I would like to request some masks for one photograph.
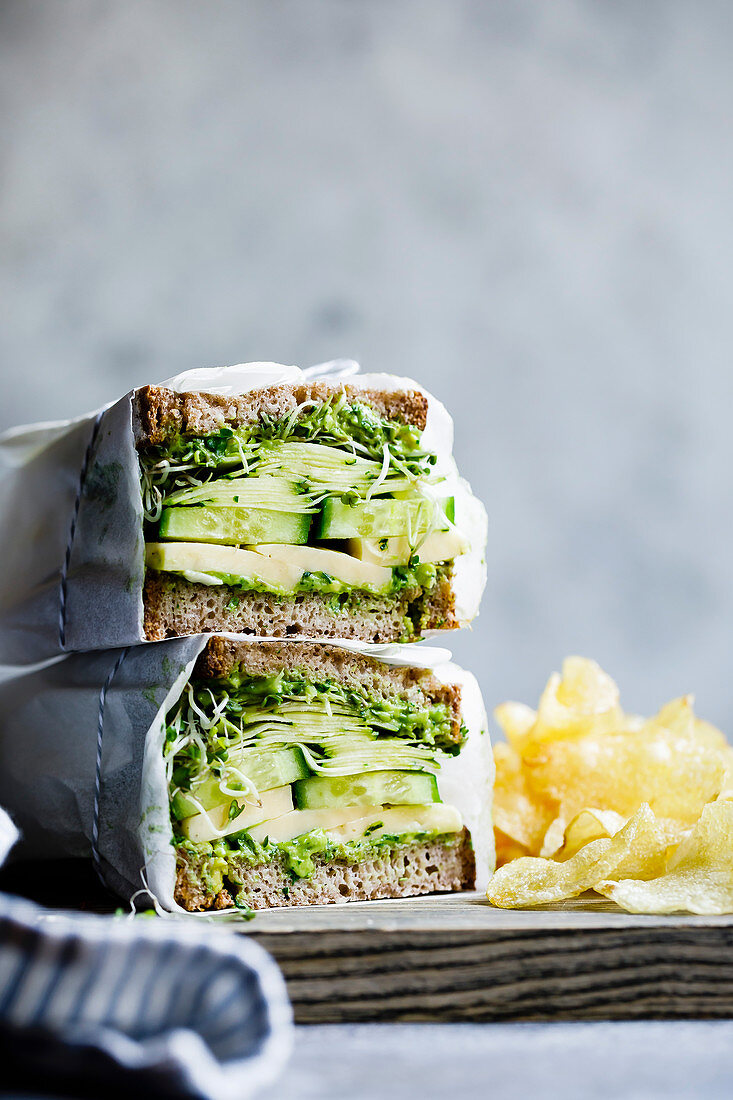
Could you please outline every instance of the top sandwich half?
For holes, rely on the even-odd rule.
[[[378,375],[376,385],[367,376],[357,381],[300,381],[268,386],[233,396],[149,386],[136,391],[133,413],[141,473],[146,545],[145,632],[150,641],[186,634],[224,630],[270,636],[340,637],[379,642],[416,640],[429,631],[457,628],[475,616],[484,578],[485,513],[458,475],[450,453],[450,420],[442,407],[413,383]]]

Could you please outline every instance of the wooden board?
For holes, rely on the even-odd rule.
[[[733,917],[649,917],[628,915],[604,900],[584,899],[541,910],[509,911],[495,910],[478,894],[459,894],[395,901],[263,911],[240,929],[271,951],[284,972],[298,1023],[340,1023],[354,1021],[442,1021],[579,1020],[702,1017],[733,1017]],[[117,902],[98,885],[88,864],[47,864],[43,869],[12,867],[0,873],[0,889],[21,893],[49,906],[112,912]]]
[[[452,1021],[582,1020],[733,1016],[733,918],[630,916],[608,902],[589,899],[534,911],[496,911],[479,895],[465,894],[259,913],[247,931],[276,957],[285,975],[298,1023],[335,1023],[362,1021]]]

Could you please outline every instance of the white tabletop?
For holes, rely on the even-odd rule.
[[[733,1021],[681,1021],[554,1024],[371,1024],[298,1027],[294,1055],[283,1078],[264,1095],[265,1100],[438,1100],[455,1095],[456,1100],[531,1100],[556,1096],[565,1100],[673,1100],[730,1097],[733,1078]]]

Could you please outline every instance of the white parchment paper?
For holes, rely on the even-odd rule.
[[[75,420],[17,428],[0,437],[0,665],[30,665],[66,652],[83,652],[143,643],[143,614],[144,550],[139,472],[133,433],[131,392],[111,406]],[[456,523],[470,538],[472,551],[455,560],[455,583],[458,619],[466,623],[476,615],[485,580],[486,513],[457,472],[452,456],[453,423],[441,403],[427,393],[429,403],[424,445],[438,454],[436,470],[446,478],[440,493],[456,498]],[[200,391],[231,395],[282,382],[295,382],[313,377],[348,378],[353,385],[397,390],[422,387],[412,380],[386,375],[357,375],[358,365],[345,359],[307,369],[264,363],[187,371],[161,384],[183,392]]]
[[[40,670],[18,675],[0,685],[0,713],[6,717],[0,726],[0,804],[10,812],[22,835],[12,857],[37,858],[94,857],[105,882],[126,900],[145,888],[164,910],[183,913],[174,900],[175,860],[163,758],[165,714],[178,701],[209,635],[198,635],[126,649],[66,656]],[[477,859],[478,887],[484,887],[494,860],[491,815],[493,763],[484,707],[475,678],[451,663],[448,651],[425,647],[360,645],[350,641],[300,640],[303,645],[324,644],[359,652],[393,665],[430,667],[442,682],[461,682],[463,718],[468,728],[468,740],[460,755],[445,761],[437,778],[442,799],[460,809],[472,836]],[[247,635],[247,643],[259,640]]]

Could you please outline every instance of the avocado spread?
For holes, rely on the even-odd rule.
[[[273,585],[266,587],[256,580],[240,576],[213,571],[208,574],[213,580],[239,591],[268,592],[283,596],[296,592],[316,592],[335,595],[352,591],[352,586],[324,572],[305,572],[295,586],[289,589],[278,589]],[[432,589],[438,572],[438,567],[432,563],[421,564],[417,559],[411,565],[393,568],[391,586],[386,593],[381,589],[372,588],[367,582],[361,585],[359,590],[376,595],[382,595],[400,592],[410,589]]]
[[[267,841],[258,844],[244,831],[215,841],[195,844],[182,837],[175,837],[176,845],[199,870],[199,875],[207,893],[216,895],[223,887],[225,878],[236,885],[242,865],[255,866],[281,859],[285,868],[293,879],[309,877],[315,869],[317,856],[325,861],[338,860],[353,864],[388,853],[398,847],[438,840],[446,844],[459,843],[459,835],[424,832],[399,835],[383,835],[372,841],[368,835],[358,840],[337,844],[332,842],[323,830],[314,830],[289,842],[278,844]]]

